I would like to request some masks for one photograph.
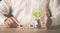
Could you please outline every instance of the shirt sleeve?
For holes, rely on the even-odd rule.
[[[7,17],[4,15],[8,15],[10,11],[11,10],[9,10],[11,6],[10,1],[11,0],[4,0],[0,1],[0,25],[4,24],[4,22]]]
[[[53,26],[60,25],[60,0],[50,0],[49,7],[52,14],[51,20],[52,18],[52,24]]]

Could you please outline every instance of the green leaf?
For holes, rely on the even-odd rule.
[[[39,17],[43,16],[43,12],[39,12]]]
[[[37,17],[37,12],[33,12],[33,16],[36,17]]]

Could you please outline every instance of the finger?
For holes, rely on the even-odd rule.
[[[9,25],[6,21],[5,23],[5,26],[8,27],[9,27]]]
[[[8,25],[11,24],[9,20],[6,21],[6,22]]]
[[[8,21],[11,23],[13,23],[13,20],[10,18],[8,18]]]
[[[15,21],[19,23],[19,21],[14,17],[10,17],[16,20]]]
[[[18,21],[13,17],[11,17],[11,18],[15,23],[19,25]]]

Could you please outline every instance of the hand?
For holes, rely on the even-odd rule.
[[[5,20],[5,25],[8,27],[12,27],[10,28],[16,27],[20,24],[19,23],[15,17],[10,17]]]
[[[49,14],[45,13],[44,18],[44,22],[41,22],[41,28],[43,29],[47,29],[47,25],[46,27],[48,19],[48,15]]]

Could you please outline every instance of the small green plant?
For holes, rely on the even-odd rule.
[[[39,19],[42,15],[43,17],[43,12],[39,11],[41,12],[38,12],[34,11],[33,14],[34,17]]]

